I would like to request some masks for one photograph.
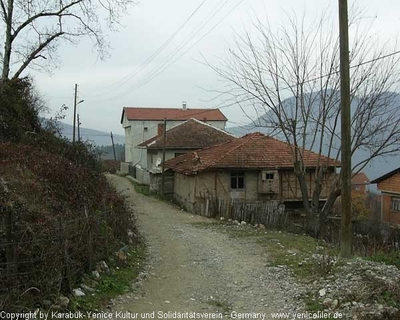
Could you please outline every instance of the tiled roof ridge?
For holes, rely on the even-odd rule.
[[[189,121],[193,121],[202,125],[209,127],[227,135],[231,136],[235,138],[239,138],[238,137],[224,130],[211,125],[202,121],[198,120],[194,118],[190,118],[190,119],[184,121],[173,126],[166,130],[167,133],[173,129],[175,129],[180,126],[189,122]],[[158,135],[159,134],[156,134],[151,137],[140,143],[141,144],[152,139],[157,139]],[[154,140],[149,143],[145,145],[148,147],[156,143],[156,140]]]
[[[328,163],[331,161],[329,160],[333,160],[332,162],[334,165],[337,161],[336,160],[321,153],[316,152],[305,148],[303,147],[298,147],[297,148],[303,152],[302,157],[304,156],[304,153],[314,154],[314,155],[318,156],[323,159],[328,159]],[[292,144],[286,141],[283,141],[272,136],[268,135],[265,136],[276,141],[283,143],[291,147],[296,147],[295,145]]]
[[[243,141],[243,142],[234,147],[227,152],[222,155],[221,157],[216,160],[215,160],[213,164],[216,164],[234,151],[241,147],[246,143],[253,138],[257,136],[266,136],[259,132],[254,132],[256,133],[251,133],[247,134],[241,138],[239,139],[243,139]],[[244,138],[248,137],[245,140]],[[228,142],[229,143],[233,141]],[[211,166],[210,164],[209,168]]]

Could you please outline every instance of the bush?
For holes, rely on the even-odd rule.
[[[20,141],[27,132],[37,132],[40,128],[40,122],[38,116],[38,110],[41,106],[40,100],[33,90],[31,82],[27,77],[23,79],[18,79],[10,80],[0,83],[0,141]]]
[[[131,209],[127,207],[124,200],[108,183],[102,171],[101,163],[93,145],[78,142],[74,144],[57,135],[57,129],[51,123],[44,128],[40,124],[37,115],[37,101],[32,93],[29,81],[25,79],[6,82],[0,85],[0,310],[15,311],[25,310],[26,306],[33,306],[45,297],[57,295],[61,292],[67,294],[74,285],[80,283],[83,274],[93,269],[98,261],[105,260],[124,245],[136,240],[135,223]]]

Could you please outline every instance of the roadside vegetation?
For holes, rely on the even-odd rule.
[[[141,242],[136,229],[134,212],[125,204],[125,200],[107,181],[97,153],[91,145],[79,142],[73,143],[61,137],[56,125],[58,116],[44,124],[39,120],[38,113],[44,106],[38,95],[34,91],[29,79],[7,80],[0,85],[0,263],[0,309],[14,312],[39,307],[68,309],[72,307],[71,297],[80,295],[79,291],[90,297],[93,290],[101,292],[116,293],[135,275],[136,269],[121,268],[141,260]],[[98,286],[82,288],[83,279],[102,266],[108,264],[120,269],[113,274],[116,280],[112,281],[102,276]]]

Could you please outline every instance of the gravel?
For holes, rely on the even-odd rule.
[[[272,312],[301,312],[304,306],[299,297],[305,290],[292,277],[286,266],[268,267],[269,260],[267,251],[247,237],[233,239],[227,234],[211,228],[195,226],[195,223],[206,223],[212,220],[187,213],[165,202],[136,193],[131,183],[127,179],[116,176],[109,176],[110,180],[121,193],[127,196],[127,200],[133,204],[137,213],[139,230],[147,241],[149,253],[148,267],[141,273],[134,287],[135,291],[114,299],[107,311],[127,311],[137,313],[156,313],[160,311],[195,312],[207,313],[214,312],[223,314],[225,319],[235,315],[231,312],[244,313],[264,313],[267,319],[271,319]]]

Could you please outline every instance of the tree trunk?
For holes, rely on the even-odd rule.
[[[332,210],[335,202],[337,198],[341,195],[341,191],[340,189],[336,189],[336,190],[330,193],[327,200],[324,205],[320,213],[319,214],[319,227],[318,227],[320,235],[321,235],[323,231],[323,227],[325,226],[327,217]]]
[[[3,63],[2,78],[3,81],[7,80],[9,76],[10,70],[11,51],[12,49],[12,28],[13,16],[14,0],[8,0],[7,7],[6,27],[5,38]]]

